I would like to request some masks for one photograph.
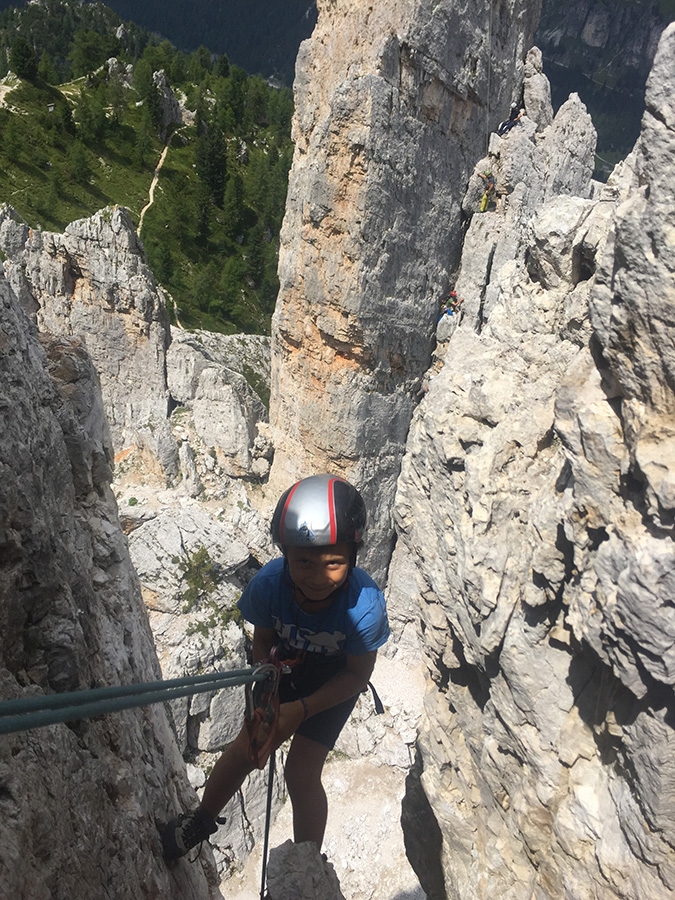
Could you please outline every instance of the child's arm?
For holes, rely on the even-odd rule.
[[[376,660],[377,650],[361,655],[348,655],[346,667],[334,676],[315,692],[304,699],[304,703],[300,700],[292,701],[281,705],[278,734],[278,745],[290,737],[305,719],[335,705],[361,692],[366,688]],[[305,713],[305,703],[307,707],[307,717]]]
[[[274,628],[265,628],[254,625],[254,632],[252,646],[252,655],[253,663],[257,664],[266,660],[269,656],[273,646],[277,643],[278,639],[277,633]]]
[[[347,655],[346,667],[335,675],[314,693],[305,698],[309,716],[316,714],[356,695],[364,690],[367,686],[374,667],[377,655],[377,650],[360,655]]]

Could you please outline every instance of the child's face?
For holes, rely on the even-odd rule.
[[[348,577],[351,547],[347,542],[318,548],[292,547],[287,548],[286,553],[291,579],[308,601],[318,602],[324,600],[345,582]]]

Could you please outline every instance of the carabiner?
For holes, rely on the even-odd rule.
[[[279,716],[279,695],[278,691],[281,669],[279,663],[267,662],[257,667],[255,674],[264,673],[266,678],[249,683],[246,687],[246,709],[245,718],[249,739],[249,759],[259,769],[263,769],[273,748],[277,732]]]

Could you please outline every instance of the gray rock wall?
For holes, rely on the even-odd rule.
[[[73,480],[84,494],[104,492],[115,522],[95,526],[105,564],[83,557],[77,581],[107,585],[107,541],[119,544],[112,558],[148,611],[136,610],[143,622],[129,630],[146,629],[142,654],[154,668],[153,678],[169,678],[246,666],[245,638],[233,608],[256,564],[265,563],[273,552],[267,521],[253,509],[246,488],[266,478],[272,447],[259,430],[268,414],[256,390],[265,396],[269,389],[269,339],[257,336],[227,336],[170,330],[162,294],[156,285],[127,210],[112,208],[69,225],[63,235],[30,230],[8,206],[0,212],[0,244],[6,254],[4,286],[13,285],[24,312],[56,348],[62,348],[57,370],[66,383],[80,421],[64,406],[68,459],[60,455],[35,474],[35,494],[52,489],[41,479]],[[197,804],[186,779],[198,790],[223,747],[237,732],[243,720],[243,691],[234,689],[182,699],[172,705],[171,776],[182,789],[160,782],[152,801],[158,823]],[[261,774],[255,772],[227,811],[228,823],[214,839],[215,857],[207,854],[213,883],[240,868],[260,835],[265,808]],[[48,686],[71,690],[80,682],[67,680],[80,664],[75,654],[78,608],[66,609],[69,623],[49,620],[40,641],[51,667],[61,667]],[[128,818],[113,816],[95,791],[101,810],[101,835],[115,828],[134,837],[146,826],[133,808]],[[130,664],[119,673],[95,670],[97,686],[134,681],[135,647]],[[59,767],[45,789],[57,793],[69,816],[77,817],[78,793],[70,805]],[[23,515],[45,544],[55,523],[39,517],[37,500]],[[100,396],[77,389],[80,364],[74,365],[74,346]],[[104,785],[117,761],[102,753],[100,768],[91,767]],[[114,462],[116,492],[129,548],[117,525],[117,511],[110,487]],[[67,569],[70,549],[60,544],[53,549],[55,565]],[[106,871],[105,839],[91,850],[101,857],[100,869]],[[56,869],[60,874],[74,855],[63,848]],[[78,511],[65,506],[60,514],[69,528]],[[119,887],[121,897],[134,895],[132,876]],[[27,821],[21,833],[27,845],[35,838]],[[142,739],[134,731],[128,745],[141,748]],[[0,446],[0,458],[11,457],[14,448]],[[113,620],[117,612],[111,600],[107,613]],[[206,586],[195,594],[195,577]],[[15,638],[12,629],[7,630],[8,647]],[[118,852],[113,842],[108,849],[112,857]],[[64,879],[64,889],[78,882]],[[97,441],[85,436],[93,428]],[[154,645],[147,632],[149,617]]]
[[[80,339],[37,334],[4,277],[0,281],[0,664],[0,683],[3,700],[159,678],[159,668],[137,578],[133,572],[111,489],[112,448],[97,375]],[[140,896],[198,900],[219,897],[212,857],[203,854],[202,863],[171,873],[163,862],[157,826],[183,805],[195,803],[165,708],[154,706],[0,737],[0,896],[27,900],[106,896],[136,900]]]
[[[136,236],[128,211],[122,208],[106,209],[88,219],[71,223],[62,234],[43,232],[20,224],[9,207],[4,206],[0,220],[0,242],[6,255],[6,274],[27,311],[35,315],[39,329],[62,335],[73,335],[83,340],[99,375],[104,404],[116,455],[135,451],[150,460],[154,457],[156,471],[177,475],[176,453],[167,428],[169,397],[166,381],[165,354],[170,338],[164,300],[147,265],[143,248]]]
[[[311,472],[337,469],[362,487],[373,514],[366,556],[377,577],[384,578],[392,546],[391,504],[419,381],[429,364],[435,323],[458,259],[462,194],[473,163],[486,149],[489,130],[504,116],[521,85],[525,55],[538,20],[540,0],[506,0],[497,5],[483,0],[375,4],[319,2],[319,20],[311,39],[300,47],[295,86],[294,157],[281,242],[279,271],[281,287],[273,322],[271,432],[276,453],[270,480],[275,491]]]
[[[675,26],[665,31],[649,81],[642,135],[634,153],[603,188],[587,181],[593,150],[592,126],[575,98],[539,136],[527,120],[503,139],[492,139],[489,156],[478,165],[494,170],[502,196],[493,210],[478,214],[471,182],[464,207],[473,212],[456,287],[465,300],[464,316],[443,319],[427,393],[415,413],[398,487],[395,512],[399,535],[391,571],[416,572],[423,639],[431,681],[406,810],[410,851],[430,899],[499,896],[511,900],[659,898],[675,897],[674,736],[673,488],[673,380],[675,273],[673,261],[675,126]],[[421,827],[440,835],[437,845],[416,839]]]

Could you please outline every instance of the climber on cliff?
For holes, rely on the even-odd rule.
[[[366,508],[360,493],[342,477],[318,474],[299,481],[279,498],[272,520],[272,538],[284,554],[264,566],[244,589],[237,606],[253,627],[253,664],[268,660],[274,647],[276,655],[288,663],[289,673],[282,675],[279,690],[281,703],[275,747],[292,737],[284,772],[293,810],[294,842],[312,841],[321,849],[327,818],[327,799],[321,780],[324,762],[354,708],[359,694],[367,688],[379,648],[388,640],[389,627],[383,594],[365,571],[355,565],[366,523]],[[176,860],[217,830],[217,816],[255,767],[250,758],[248,730],[244,726],[235,740],[226,748],[210,774],[198,809],[180,815],[166,825],[161,836],[166,859]]]
[[[479,206],[479,210],[481,213],[488,210],[490,203],[495,199],[496,181],[494,176],[490,171],[483,173],[478,173],[480,178],[485,182],[485,190],[481,198]]]
[[[449,312],[450,315],[458,315],[464,302],[463,298],[459,298],[456,292],[452,291],[450,295]]]
[[[520,109],[515,102],[511,106],[509,116],[507,119],[500,123],[497,129],[497,134],[500,136],[507,134],[520,120],[524,114],[524,109]]]
[[[443,305],[439,319],[439,323],[445,315],[453,316],[459,313],[463,302],[463,298],[458,298],[455,290],[450,292],[449,298]]]

